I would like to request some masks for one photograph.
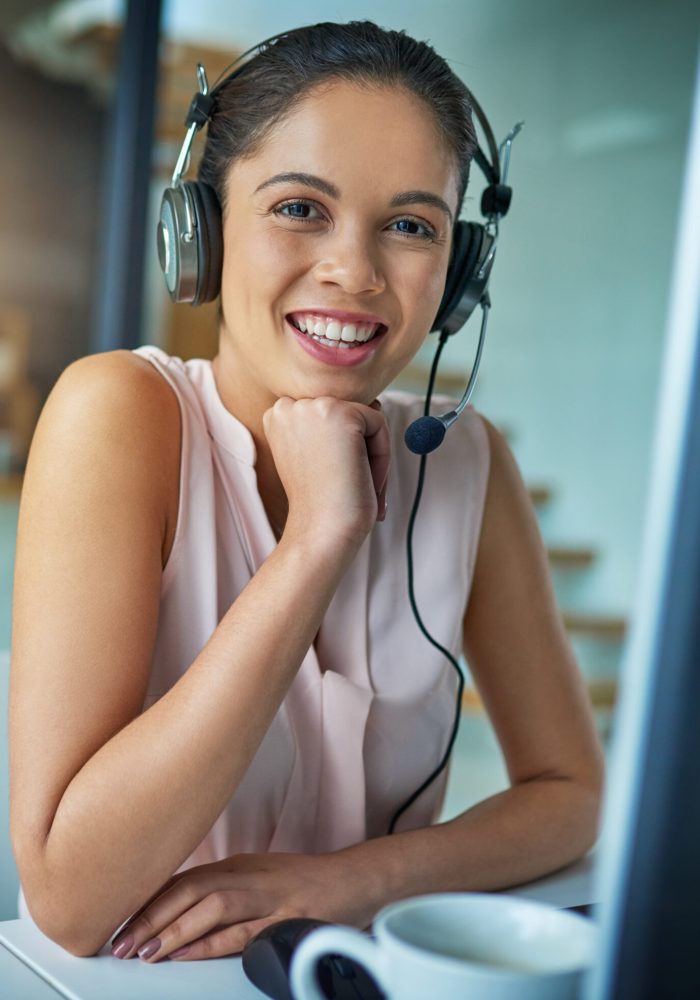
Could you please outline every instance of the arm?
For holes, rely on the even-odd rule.
[[[141,715],[157,627],[168,490],[179,469],[179,410],[174,395],[159,374],[126,351],[83,359],[66,370],[49,398],[33,441],[21,503],[15,577],[10,718],[11,830],[14,851],[30,911],[43,931],[74,954],[93,954],[119,925],[176,870],[207,833],[239,783],[311,643],[346,565],[350,552],[296,532],[281,543],[237,599],[187,672],[165,696]],[[230,733],[238,734],[232,753]]]
[[[488,490],[471,596],[464,622],[464,649],[503,748],[512,787],[443,824],[371,840],[326,855],[239,855],[185,872],[118,935],[127,958],[156,937],[161,946],[147,961],[156,963],[184,945],[190,946],[182,961],[206,959],[239,952],[263,927],[289,916],[308,916],[367,928],[380,908],[402,897],[442,891],[490,891],[518,885],[568,864],[583,854],[595,841],[603,775],[602,757],[588,702],[553,596],[546,556],[527,492],[503,437],[486,421],[492,457]]]
[[[366,842],[341,852],[345,859],[379,883],[368,890],[385,902],[411,895],[446,890],[498,890],[534,879],[578,859],[596,840],[603,781],[603,758],[587,696],[555,601],[546,556],[531,502],[504,437],[486,420],[491,451],[491,470],[473,584],[464,624],[464,652],[503,751],[512,787],[472,808],[447,823]]]

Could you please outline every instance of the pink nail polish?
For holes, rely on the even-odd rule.
[[[185,955],[190,949],[190,945],[186,945],[170,953],[169,958],[177,958]]]
[[[161,948],[161,941],[159,938],[155,938],[148,941],[138,949],[139,958],[143,959],[147,959],[153,956]]]
[[[123,959],[132,947],[134,942],[132,935],[128,935],[112,947],[112,955],[120,959]]]

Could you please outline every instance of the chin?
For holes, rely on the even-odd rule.
[[[357,385],[357,378],[349,377],[344,387],[342,378],[325,379],[322,375],[303,380],[305,384],[301,385],[297,382],[294,387],[288,386],[281,394],[293,399],[328,397],[353,402],[369,405],[383,389],[382,387],[375,393],[364,384]]]

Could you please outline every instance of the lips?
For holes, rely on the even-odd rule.
[[[357,314],[343,314],[339,315],[310,311],[298,311],[288,314],[287,318],[297,329],[321,340],[330,342],[325,346],[330,346],[337,342],[352,344],[367,342],[386,325],[375,318]]]
[[[287,328],[291,333],[296,343],[315,359],[334,366],[350,366],[358,364],[373,354],[387,333],[387,326],[382,326],[367,341],[351,343],[341,340],[324,343],[297,328],[289,314],[285,319]]]

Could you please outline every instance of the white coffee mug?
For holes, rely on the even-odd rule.
[[[593,962],[598,930],[590,919],[555,907],[503,894],[445,893],[410,898],[381,909],[372,926],[376,941],[354,929],[338,926],[317,929],[305,938],[294,953],[291,968],[291,986],[295,1000],[324,1000],[315,976],[318,960],[330,954],[339,954],[360,963],[390,1000],[426,1000],[433,997],[443,1000],[570,1000],[578,998],[586,969]]]

